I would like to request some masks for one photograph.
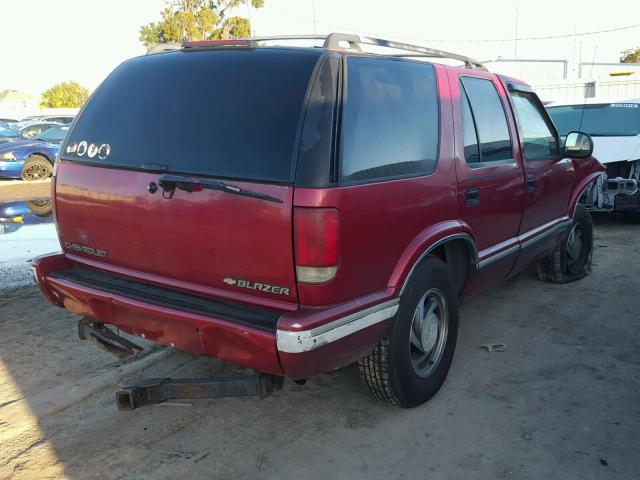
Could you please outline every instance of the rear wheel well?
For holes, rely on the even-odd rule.
[[[33,158],[41,158],[45,160],[46,160],[53,165],[54,163],[52,159],[47,156],[48,155],[41,153],[37,152],[29,155],[25,160],[26,161]]]
[[[439,258],[445,262],[452,273],[458,296],[461,297],[467,284],[472,263],[471,260],[473,256],[469,242],[461,239],[456,239],[447,242],[439,246],[430,252],[430,254]]]

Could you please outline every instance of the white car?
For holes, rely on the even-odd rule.
[[[588,99],[572,103],[555,103],[548,105],[547,109],[561,136],[565,136],[572,131],[583,131],[592,137],[594,145],[593,156],[606,167],[606,171],[594,186],[587,193],[584,201],[591,210],[624,213],[632,219],[640,221],[640,193],[637,188],[640,178],[640,99],[631,99],[607,101],[600,99]]]

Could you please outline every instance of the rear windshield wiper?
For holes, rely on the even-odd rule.
[[[176,188],[188,192],[194,192],[201,191],[205,189],[220,191],[232,194],[270,201],[277,203],[283,203],[283,200],[273,196],[245,189],[216,180],[202,179],[195,179],[173,175],[161,175],[158,180],[158,185],[163,191],[164,198],[171,198]],[[150,183],[149,190],[152,194],[156,189],[152,189]]]

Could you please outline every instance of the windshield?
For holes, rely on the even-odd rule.
[[[34,140],[41,140],[51,142],[60,142],[64,139],[69,129],[68,125],[63,127],[53,127],[43,132],[34,138]]]
[[[19,132],[16,131],[9,128],[7,128],[0,126],[0,137],[5,137],[14,138],[19,136]]]
[[[144,56],[127,61],[115,70],[96,91],[78,119],[63,150],[62,159],[135,168],[144,168],[179,173],[287,183],[293,180],[295,147],[306,91],[320,52],[306,50],[261,48],[182,51]],[[103,148],[100,154],[88,156],[86,144]]]
[[[593,136],[634,136],[640,134],[640,105],[635,103],[614,103],[610,104],[602,104],[580,105],[549,107],[548,111],[561,135],[565,136],[572,131],[581,131]]]

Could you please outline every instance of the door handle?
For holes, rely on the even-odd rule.
[[[478,205],[480,202],[480,192],[479,188],[475,188],[466,191],[466,206],[471,206]]]
[[[536,189],[536,178],[534,177],[529,177],[526,183],[528,192],[534,192]]]

